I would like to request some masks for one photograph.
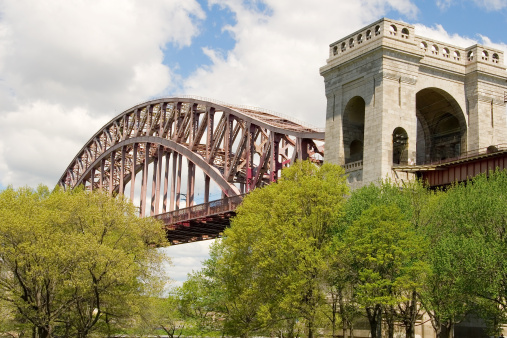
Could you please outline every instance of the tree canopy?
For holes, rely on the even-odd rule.
[[[112,331],[125,319],[138,309],[140,297],[159,291],[162,284],[160,265],[163,258],[161,252],[152,248],[158,245],[166,245],[165,234],[161,224],[151,218],[139,218],[135,208],[129,201],[120,196],[114,198],[101,191],[88,192],[81,189],[66,191],[57,188],[53,192],[41,186],[35,190],[27,188],[14,189],[8,188],[0,193],[0,296],[3,303],[13,309],[18,322],[33,331],[34,337],[49,337],[57,335],[85,337],[93,330]]]
[[[289,336],[294,332],[296,323],[303,321],[310,337],[318,321],[318,309],[325,301],[322,285],[323,277],[322,272],[326,265],[325,247],[329,242],[331,228],[341,214],[345,196],[348,192],[342,168],[328,163],[319,168],[309,161],[296,163],[292,166],[283,170],[279,181],[261,189],[256,189],[247,196],[237,211],[237,215],[232,221],[231,227],[224,232],[224,238],[216,244],[212,251],[210,260],[206,261],[204,273],[216,290],[220,290],[219,308],[224,316],[224,329],[226,333],[243,336],[259,330],[284,330]]]

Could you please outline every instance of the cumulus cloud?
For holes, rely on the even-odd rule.
[[[186,93],[211,97],[228,102],[244,104],[263,107],[320,126],[324,125],[326,104],[323,80],[319,74],[319,67],[324,66],[328,53],[328,45],[336,40],[373,21],[378,19],[390,9],[395,9],[408,16],[413,17],[417,15],[417,8],[411,1],[385,0],[339,2],[331,0],[314,1],[292,0],[268,0],[264,2],[265,6],[252,6],[251,2],[245,2],[238,0],[211,0],[213,4],[228,8],[236,16],[237,24],[224,28],[230,31],[237,42],[234,49],[223,55],[209,47],[203,51],[210,57],[212,65],[198,69],[190,78],[186,79],[184,89]]]
[[[173,72],[162,63],[165,50],[190,45],[193,37],[199,34],[199,25],[206,15],[196,0],[154,0],[147,3],[140,0],[109,1],[91,0],[66,1],[62,0],[29,1],[23,0],[0,0],[0,101],[1,137],[0,142],[0,184],[20,185],[42,183],[52,185],[87,139],[93,135],[102,124],[125,109],[160,93],[174,85]]]
[[[34,186],[42,183],[51,187],[55,185],[58,178],[55,174],[62,173],[68,163],[82,146],[83,140],[89,139],[92,133],[105,123],[107,119],[105,116],[92,118],[84,108],[74,108],[70,110],[65,110],[59,105],[52,104],[42,101],[37,101],[32,103],[20,105],[17,111],[0,114],[0,133],[2,137],[0,143],[0,169],[2,185],[12,184]]]
[[[182,284],[187,278],[189,272],[201,270],[203,261],[209,257],[209,247],[213,244],[215,240],[206,240],[208,241],[203,241],[168,247],[163,249],[166,254],[171,257],[172,263],[171,265],[166,265],[165,269],[173,282],[171,286],[176,287],[181,286]]]

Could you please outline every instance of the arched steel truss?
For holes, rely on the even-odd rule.
[[[136,174],[141,173],[140,215],[145,216],[148,179],[148,166],[153,165],[151,216],[179,208],[183,157],[187,159],[187,206],[192,206],[194,202],[195,168],[200,168],[204,174],[204,202],[208,202],[210,180],[214,181],[220,188],[225,196],[235,196],[276,180],[280,169],[299,159],[311,158],[316,161],[322,161],[324,148],[315,142],[324,140],[324,132],[266,112],[216,103],[194,98],[164,98],[150,101],[133,107],[120,114],[105,125],[88,141],[71,162],[59,181],[59,185],[72,188],[82,184],[88,189],[105,189],[112,193],[125,194],[125,185],[130,182],[130,197],[133,201]],[[162,198],[162,210],[158,209]]]

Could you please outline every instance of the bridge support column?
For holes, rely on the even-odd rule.
[[[188,159],[187,166],[187,191],[186,206],[189,207],[194,205],[194,195],[195,175],[195,167],[194,163],[189,160]]]
[[[91,176],[90,181],[91,179],[90,191],[94,191],[94,187],[95,173],[96,172],[95,168],[92,168],[91,171]]]
[[[181,190],[181,182],[182,162],[182,155],[180,154],[178,154],[178,161],[177,174],[176,181],[177,179],[176,186],[176,210],[178,210],[180,206]]]
[[[170,196],[170,211],[172,211],[176,210],[175,207],[175,194],[176,184],[177,164],[178,154],[175,152],[173,152],[172,171],[171,193]]]
[[[126,147],[122,145],[121,152],[120,172],[119,179],[119,195],[124,195],[125,183],[124,184],[125,167]]]
[[[156,178],[156,187],[155,210],[155,214],[159,214],[160,198],[160,191],[161,181],[163,158],[162,159],[163,153],[163,147],[159,145],[158,154],[158,168]]]
[[[131,166],[130,171],[131,178],[130,181],[131,186],[130,187],[130,199],[132,203],[134,200],[135,186],[136,170],[137,156],[138,148],[138,144],[134,142],[133,147],[133,157]]]
[[[116,152],[114,151],[112,152],[111,153],[110,159],[109,178],[109,186],[108,184],[109,195],[111,196],[113,192],[113,180],[114,174],[115,158]]]
[[[100,169],[99,187],[100,190],[104,189],[103,188],[104,179],[105,163],[105,159],[103,159],[101,160]]]
[[[147,185],[148,167],[148,163],[150,144],[146,142],[145,147],[145,153],[142,172],[141,194],[140,205],[140,217],[144,217],[146,213],[146,205]]]
[[[204,187],[204,203],[208,203],[209,201],[209,197],[210,181],[210,177],[208,176],[204,173],[204,178],[205,182]]]
[[[158,157],[153,160],[152,186],[151,193],[150,214],[151,216],[154,215],[157,196],[157,185],[158,181],[157,178],[157,173],[161,164],[158,160]]]
[[[169,167],[171,152],[166,152],[165,157],[164,186],[163,194],[164,192],[163,201],[163,212],[168,212],[167,207],[168,191],[169,171]]]

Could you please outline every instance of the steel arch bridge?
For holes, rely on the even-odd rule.
[[[324,134],[323,130],[311,127],[268,111],[226,104],[195,97],[174,97],[153,100],[134,106],[115,117],[90,138],[70,163],[58,182],[63,188],[72,188],[81,185],[90,190],[101,189],[113,194],[124,194],[139,202],[140,217],[153,216],[165,221],[169,240],[176,243],[215,237],[221,233],[245,193],[276,180],[281,169],[298,159],[322,162]],[[196,168],[203,172],[202,181],[197,180],[204,188],[203,204],[195,206]],[[221,190],[222,200],[210,202],[210,184],[214,184]],[[150,190],[151,197],[149,210],[147,203],[147,195]],[[186,201],[185,206],[181,205],[183,195]],[[182,186],[186,188],[186,194],[182,193]],[[181,172],[186,166],[186,174]]]

